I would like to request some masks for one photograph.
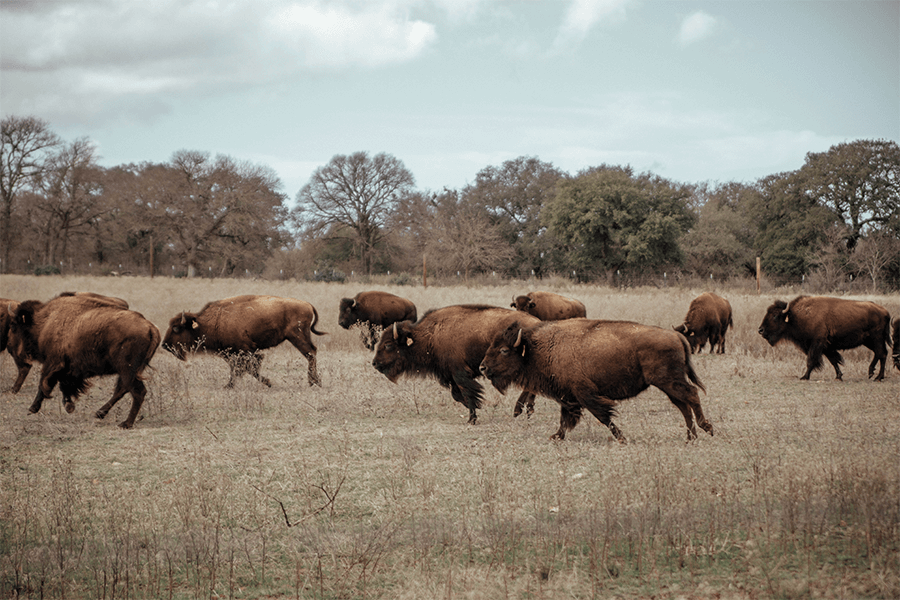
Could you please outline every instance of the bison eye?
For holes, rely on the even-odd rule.
[[[500,350],[500,353],[504,355],[508,355],[509,353],[509,348],[507,347],[505,347]]]

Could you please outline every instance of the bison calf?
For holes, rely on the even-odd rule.
[[[41,378],[36,397],[29,410],[34,414],[40,410],[43,400],[50,396],[57,382],[63,395],[63,404],[68,413],[74,411],[74,401],[89,388],[91,376],[118,375],[113,397],[95,413],[97,418],[103,419],[112,407],[127,393],[132,394],[132,404],[128,417],[119,425],[124,428],[132,428],[146,395],[143,375],[160,342],[160,331],[140,314],[95,298],[85,298],[74,295],[64,295],[45,303],[34,300],[22,302],[13,315],[11,331],[21,342],[24,355],[42,364]]]
[[[184,312],[171,319],[162,346],[182,361],[188,352],[220,353],[230,366],[230,377],[226,387],[233,387],[236,378],[247,372],[267,386],[271,386],[270,381],[259,373],[262,360],[261,350],[272,348],[288,340],[308,360],[308,381],[310,385],[321,385],[316,366],[316,348],[309,334],[325,335],[314,327],[318,321],[318,313],[310,303],[301,300],[259,295],[243,295],[210,302],[197,313]]]
[[[417,310],[415,304],[409,300],[386,292],[376,291],[359,292],[354,298],[344,298],[340,301],[338,323],[342,328],[347,329],[356,324],[360,325],[363,342],[366,348],[371,350],[375,348],[380,332],[394,323],[407,320],[413,322],[417,321]]]
[[[792,343],[807,355],[807,369],[801,380],[808,380],[812,371],[821,368],[823,354],[830,362],[836,371],[836,379],[842,380],[841,366],[843,359],[838,350],[851,349],[863,345],[874,352],[874,357],[868,368],[868,377],[873,377],[876,364],[880,361],[880,370],[875,380],[883,380],[885,373],[885,365],[888,353],[887,346],[890,342],[890,315],[886,309],[872,302],[848,300],[839,298],[799,296],[788,303],[778,300],[769,307],[757,332],[772,346],[784,341]]]
[[[534,317],[504,308],[479,305],[454,305],[430,311],[418,322],[403,321],[384,331],[376,350],[372,365],[394,383],[404,374],[421,377],[431,376],[437,379],[441,385],[450,389],[453,399],[467,407],[469,412],[469,424],[475,424],[477,419],[476,409],[481,407],[484,389],[476,379],[480,376],[479,367],[487,349],[496,333],[512,323],[526,325],[540,322]],[[516,405],[517,412],[525,403],[532,409],[534,396],[524,391]]]
[[[552,292],[535,291],[528,294],[514,297],[510,306],[516,310],[530,314],[543,321],[551,321],[586,317],[586,310],[583,303]]]
[[[720,354],[724,354],[726,330],[733,327],[732,310],[729,302],[724,298],[713,293],[706,292],[700,295],[691,302],[688,312],[683,323],[674,329],[686,337],[690,345],[692,353],[700,353],[708,340],[710,346],[710,353],[716,352]]]
[[[481,371],[501,393],[512,384],[555,399],[561,405],[560,426],[551,439],[564,439],[567,432],[575,427],[586,409],[608,428],[617,440],[624,443],[626,438],[612,421],[617,401],[634,397],[652,385],[663,391],[681,412],[686,423],[688,441],[697,437],[693,415],[702,429],[713,435],[713,428],[703,415],[697,388],[706,390],[692,367],[689,345],[684,337],[672,331],[630,322],[575,319],[521,327],[514,324],[496,335],[481,364]]]

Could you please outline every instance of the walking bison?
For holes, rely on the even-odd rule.
[[[19,392],[32,367],[33,360],[27,356],[21,339],[10,331],[12,316],[19,305],[18,301],[7,299],[0,299],[0,303],[8,309],[0,312],[0,352],[6,349],[12,358],[17,368],[17,377],[10,389],[13,394]],[[128,309],[128,303],[122,299],[98,294],[91,292],[64,292],[57,297],[77,297],[86,301],[78,305],[89,307],[95,304],[108,305]]]
[[[131,411],[119,427],[132,428],[146,396],[143,374],[160,343],[160,331],[140,314],[100,298],[73,294],[64,294],[45,303],[35,300],[21,302],[12,315],[11,334],[18,338],[23,353],[30,359],[43,364],[37,394],[29,410],[34,414],[39,411],[45,398],[49,398],[57,382],[63,395],[63,404],[67,412],[74,412],[74,401],[89,388],[91,376],[118,375],[112,398],[94,414],[102,420],[114,405],[128,392],[132,397]]]
[[[713,435],[713,428],[703,414],[697,388],[707,391],[693,369],[689,345],[684,337],[673,331],[631,322],[576,319],[524,326],[513,324],[497,334],[485,354],[480,370],[502,394],[511,385],[554,398],[561,406],[559,430],[550,438],[562,440],[568,431],[576,427],[585,408],[608,428],[617,440],[624,443],[626,439],[612,420],[618,401],[634,397],[652,385],[663,391],[681,412],[686,423],[688,441],[697,437],[693,416],[702,429]]]
[[[494,336],[511,324],[528,325],[540,322],[537,318],[510,309],[481,305],[454,305],[429,311],[417,324],[407,321],[396,323],[382,333],[372,365],[395,384],[400,376],[434,377],[441,385],[450,389],[453,399],[468,408],[470,425],[477,422],[477,409],[481,407],[484,389],[476,379],[480,377],[479,366]],[[516,406],[519,413],[523,404],[533,407],[534,396],[526,391],[520,397]]]
[[[365,347],[371,350],[375,348],[381,331],[397,322],[406,320],[414,322],[418,319],[416,305],[410,300],[386,292],[376,291],[365,291],[359,293],[353,298],[344,298],[340,301],[338,323],[342,328],[347,329],[356,324],[360,324],[362,339]]]
[[[733,328],[732,310],[729,301],[714,293],[706,292],[694,299],[691,303],[687,314],[683,323],[674,329],[686,337],[690,345],[692,353],[700,353],[708,340],[710,346],[710,353],[716,352],[723,355],[725,348],[725,338],[727,329]]]
[[[574,318],[582,318],[586,316],[586,310],[583,302],[550,292],[535,291],[527,294],[514,297],[510,306],[518,310],[532,315],[543,321],[550,321]]]
[[[172,318],[163,341],[163,347],[181,360],[185,360],[187,354],[197,352],[220,354],[230,367],[230,376],[226,387],[233,387],[236,378],[247,372],[268,387],[272,383],[259,372],[263,356],[261,351],[288,341],[308,360],[308,381],[310,385],[321,385],[316,366],[316,349],[310,334],[326,335],[315,328],[318,321],[318,313],[310,303],[294,299],[260,295],[243,295],[206,303],[199,313],[184,312]]]
[[[900,371],[900,317],[893,322],[893,350],[892,357],[894,366]]]
[[[836,379],[843,380],[840,366],[844,361],[838,350],[851,349],[863,345],[874,352],[874,357],[868,368],[868,377],[873,377],[876,364],[880,362],[880,370],[875,380],[883,380],[885,373],[885,364],[888,354],[887,346],[890,342],[890,315],[886,309],[872,302],[850,300],[831,297],[799,296],[788,303],[778,300],[769,307],[757,332],[772,346],[782,342],[791,342],[807,355],[807,369],[801,379],[808,380],[812,371],[821,368],[823,354],[830,362],[836,371]]]

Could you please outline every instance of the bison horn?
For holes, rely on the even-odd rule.
[[[185,311],[183,311],[181,317],[180,325],[184,326],[186,322]]]
[[[351,303],[351,308],[355,308],[357,305],[357,301],[354,297],[352,304]]]
[[[8,313],[12,316],[14,317],[15,315],[15,311],[13,311],[12,307],[12,303],[8,303],[7,308]]]
[[[393,333],[393,338],[396,340],[398,338],[398,334],[396,322],[395,322],[392,327]]]
[[[520,327],[517,338],[513,346],[515,348],[519,347],[522,341],[522,330]]]

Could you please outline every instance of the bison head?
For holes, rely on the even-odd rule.
[[[772,346],[776,345],[783,338],[789,327],[789,309],[788,304],[782,301],[778,300],[769,307],[757,332]]]
[[[360,320],[358,313],[358,302],[353,298],[343,298],[340,302],[338,323],[343,329],[348,329]]]
[[[707,341],[707,336],[695,331],[686,322],[672,329],[683,335],[688,340],[692,354],[696,352],[697,348],[702,348]]]
[[[383,332],[380,340],[376,348],[375,356],[372,363],[374,367],[388,378],[391,382],[396,383],[400,375],[408,371],[413,363],[412,357],[413,353],[418,352],[418,348],[414,346],[414,340],[412,336],[414,324],[410,321],[405,321],[394,324]]]
[[[536,305],[534,301],[530,297],[526,295],[522,295],[514,298],[510,306],[515,309],[519,311],[531,314]]]
[[[202,335],[200,331],[200,326],[195,315],[191,313],[183,313],[170,320],[168,329],[162,343],[163,348],[171,353],[180,360],[184,360],[187,352],[195,350],[202,342]]]
[[[530,332],[522,329],[518,323],[513,323],[502,332],[497,334],[486,352],[480,366],[480,371],[492,384],[499,392],[504,393],[511,383],[517,380],[524,369],[525,355],[530,344]]]

